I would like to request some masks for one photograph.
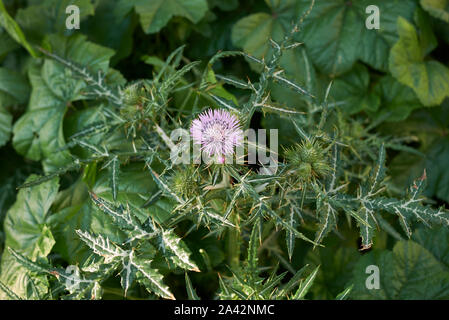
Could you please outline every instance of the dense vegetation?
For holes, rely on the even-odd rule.
[[[0,256],[0,299],[346,299],[449,299],[449,130],[449,1],[443,0],[0,0]],[[278,168],[270,173],[265,163],[177,164],[170,160],[170,150],[177,142],[170,139],[170,133],[177,128],[190,129],[193,120],[209,108],[225,110],[245,129],[279,129]],[[76,5],[80,10],[80,30],[66,28],[67,6]],[[368,265],[379,266],[380,289],[368,289],[365,284]],[[367,6],[376,5],[380,11],[380,29],[366,28]]]

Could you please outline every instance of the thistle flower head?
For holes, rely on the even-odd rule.
[[[210,156],[217,156],[220,162],[224,163],[225,156],[234,154],[234,147],[242,144],[242,132],[238,118],[225,110],[215,110],[209,109],[201,114],[192,123],[190,130],[194,143],[201,145],[201,149]]]

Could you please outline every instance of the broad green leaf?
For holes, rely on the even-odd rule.
[[[45,0],[18,10],[16,17],[17,22],[29,40],[33,42],[38,43],[42,40],[45,35],[55,33],[63,35],[71,32],[75,32],[78,30],[68,30],[66,26],[66,21],[69,16],[66,12],[66,8],[70,5],[75,5],[79,8],[80,18],[80,27],[83,27],[84,21],[87,16],[94,14],[94,6],[90,0]]]
[[[0,106],[8,107],[14,103],[24,103],[27,101],[30,91],[29,85],[25,77],[15,71],[4,68],[0,68]]]
[[[374,117],[386,117],[386,121],[390,121],[392,122],[405,120],[410,115],[413,110],[422,107],[422,106],[412,89],[402,84],[390,76],[383,76],[374,88],[374,93],[380,97],[380,107],[378,112],[368,112]]]
[[[392,252],[387,250],[382,252],[374,251],[362,256],[354,268],[352,281],[354,286],[351,297],[357,299],[425,299],[447,299],[449,296],[449,273],[439,261],[427,250],[420,245],[412,241],[401,241],[396,244]],[[379,289],[367,289],[366,284],[367,278],[372,274],[366,272],[366,268],[371,265],[376,265],[379,269]]]
[[[101,70],[106,75],[109,68],[109,60],[114,54],[114,50],[99,45],[89,41],[85,35],[78,34],[67,38],[56,35],[50,35],[46,37],[45,42],[46,46],[48,46],[51,52],[62,58],[66,58],[82,67],[86,67],[94,74]]]
[[[269,13],[255,13],[240,20],[235,24],[232,30],[232,39],[234,44],[239,47],[243,48],[244,51],[253,55],[259,58],[268,58],[269,47],[268,38],[277,41],[281,40],[284,33],[282,26],[277,19],[274,19]]]
[[[6,238],[5,245],[21,251],[33,260],[39,257],[45,257],[50,251],[54,244],[54,240],[49,228],[46,226],[48,212],[50,207],[56,196],[59,187],[58,180],[55,178],[40,185],[26,189],[21,189],[18,194],[15,204],[10,208],[5,219],[5,230]],[[33,175],[28,178],[28,181],[37,177]]]
[[[312,12],[305,20],[303,32],[300,36],[305,43],[311,58],[320,70],[327,74],[340,74],[349,70],[358,58],[376,69],[386,70],[388,66],[388,58],[390,46],[396,41],[396,20],[398,16],[403,16],[411,20],[416,6],[415,0],[396,0],[392,1],[376,0],[364,0],[356,1],[337,0],[333,1],[316,1]],[[366,29],[365,22],[369,15],[364,12],[369,5],[377,5],[380,12],[380,29]],[[310,0],[299,0],[299,12],[303,13],[309,9]]]
[[[10,135],[12,128],[12,116],[4,107],[0,105],[0,148],[4,145],[9,141]]]
[[[108,0],[100,0],[95,9],[95,15],[85,21],[81,22],[81,26],[83,30],[86,30],[86,34],[89,34],[89,39],[101,45],[114,49],[117,52],[111,60],[111,64],[114,64],[118,61],[128,56],[131,52],[133,45],[133,33],[137,24],[137,22],[132,13],[133,6],[130,0],[125,0],[112,1]]]
[[[19,251],[31,260],[46,258],[55,243],[53,236],[48,226],[48,212],[56,196],[59,186],[57,177],[38,186],[20,190],[15,203],[9,210],[5,219],[4,225],[5,235],[5,246]],[[9,251],[5,251],[2,257],[0,279],[11,290],[20,297],[37,299],[42,294],[47,292],[48,287],[48,283],[45,277],[41,276],[31,276],[29,272],[19,264]],[[30,175],[29,180],[36,178]]]
[[[252,14],[241,19],[232,27],[232,40],[235,46],[242,48],[246,52],[258,58],[269,58],[271,54],[272,50],[268,40],[281,41],[286,33],[289,32],[295,17],[294,13],[295,1],[289,0],[283,0],[276,3],[268,3],[272,10],[271,14],[263,12]],[[259,70],[259,66],[251,66]]]
[[[317,275],[313,285],[310,289],[311,294],[313,294],[313,299],[333,299],[345,289],[347,282],[351,279],[354,266],[360,255],[355,246],[351,247],[346,247],[336,246],[332,244],[332,240],[337,241],[337,238],[332,235],[330,235],[327,242],[328,244],[326,247],[308,251],[305,261],[313,268],[321,266],[320,271]]]
[[[29,52],[32,57],[37,57],[37,53],[35,51],[27,41],[24,34],[17,23],[11,17],[6,10],[2,0],[0,0],[0,23],[13,39],[20,44]]]
[[[426,160],[424,164],[424,168],[427,168],[428,184],[426,191],[426,195],[430,196],[434,196],[445,201],[449,201],[449,174],[447,167],[449,164],[449,140],[442,138],[435,141],[431,148],[426,152],[427,156]]]
[[[423,55],[427,55],[433,51],[438,45],[438,41],[435,35],[431,17],[422,9],[416,9],[414,16],[414,21],[417,28],[422,49]]]
[[[194,23],[198,23],[205,14],[208,8],[206,0],[191,0],[187,1],[179,0],[154,0],[150,1],[144,0],[132,0],[135,5],[135,9],[140,17],[140,22],[145,33],[149,34],[158,32],[166,25],[173,16],[181,16],[188,19]]]
[[[444,265],[446,266],[448,272],[449,270],[449,246],[447,245],[449,242],[449,230],[445,227],[432,228],[432,229],[425,227],[421,227],[413,234],[413,240],[425,248],[432,253],[435,258]]]
[[[420,0],[421,5],[429,14],[446,22],[449,23],[449,1],[447,0]]]
[[[220,8],[221,10],[225,11],[229,11],[233,10],[237,8],[239,4],[239,0],[228,0],[224,1],[218,0],[208,0],[208,4],[210,9],[214,8],[216,6]]]
[[[449,99],[446,99],[440,107],[428,108],[415,111],[406,121],[389,125],[387,134],[392,135],[398,134],[416,137],[421,146],[420,151],[426,156],[418,155],[413,155],[407,152],[402,152],[393,159],[389,166],[389,172],[393,179],[395,185],[401,189],[404,190],[413,183],[413,180],[422,175],[425,168],[427,176],[427,186],[424,192],[425,196],[437,198],[444,201],[449,201],[449,191],[448,186],[449,176],[446,169],[449,164],[449,141],[446,136],[445,133],[449,124]]]
[[[32,91],[27,112],[15,123],[14,128],[13,146],[19,153],[32,160],[44,160],[44,168],[48,171],[52,171],[67,164],[71,160],[68,150],[60,151],[65,144],[63,132],[63,120],[67,107],[70,102],[81,98],[81,90],[86,87],[83,81],[74,77],[72,71],[55,61],[45,60],[42,68],[36,63],[29,68],[29,75],[32,86]],[[79,35],[68,38],[52,35],[47,38],[47,43],[52,49],[54,53],[61,57],[69,57],[73,61],[94,72],[102,71],[106,73],[108,69],[109,60],[114,53],[111,49],[102,47],[87,41],[85,36]]]
[[[398,26],[398,31],[400,38],[396,44],[392,47],[389,62],[389,67],[392,74],[398,81],[412,88],[415,92],[422,104],[426,106],[432,106],[441,104],[445,97],[449,97],[449,69],[441,63],[435,60],[430,60],[426,59],[423,46],[413,25],[403,18],[399,17],[397,22]]]
[[[4,56],[8,54],[10,52],[15,50],[20,47],[20,45],[14,41],[14,39],[10,36],[8,34],[1,26],[0,28],[0,60],[2,60]]]
[[[1,267],[0,280],[9,290],[13,292],[22,299],[33,300],[42,299],[44,295],[48,292],[49,284],[46,276],[42,275],[36,275],[30,272],[24,267],[8,252],[4,252],[2,256]],[[8,299],[8,295],[0,290],[0,300]]]
[[[42,159],[46,159],[47,169],[56,166],[62,166],[70,160],[68,151],[58,152],[61,147],[65,144],[62,129],[62,122],[66,108],[66,103],[54,94],[41,75],[40,68],[36,65],[32,65],[29,70],[29,74],[33,89],[31,94],[28,111],[15,123],[13,130],[14,134],[13,141],[13,145],[17,152],[23,155],[27,158],[37,161]]]
[[[361,111],[376,112],[380,104],[380,97],[369,90],[370,82],[370,76],[366,67],[358,63],[351,71],[338,78],[333,82],[330,95],[331,103],[335,104],[338,108],[343,110],[351,114]]]
[[[291,80],[303,88],[317,97],[321,97],[324,92],[324,87],[322,79],[318,78],[316,74],[315,68],[309,56],[308,56],[306,48],[302,45],[302,46],[284,52],[280,60],[280,65],[285,71],[285,77]],[[274,100],[283,105],[302,111],[307,110],[305,96],[277,82],[273,82],[271,85],[272,90],[271,95]]]
[[[3,292],[9,300],[20,300],[20,297],[18,296],[12,291],[4,284],[0,281],[0,292]]]

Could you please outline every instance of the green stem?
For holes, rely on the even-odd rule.
[[[239,267],[240,255],[240,232],[238,228],[228,229],[227,243],[228,248],[228,263],[230,267],[234,270]],[[231,222],[238,227],[238,213],[234,211],[230,218]]]

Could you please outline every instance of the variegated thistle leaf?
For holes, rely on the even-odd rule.
[[[338,213],[336,209],[332,207],[330,203],[326,201],[318,200],[317,203],[317,209],[319,221],[319,228],[315,236],[315,243],[317,244],[321,243],[325,236],[337,226],[337,215]]]
[[[362,206],[358,213],[362,220],[358,222],[358,224],[360,231],[360,236],[362,240],[361,246],[360,250],[362,251],[371,248],[373,242],[373,238],[375,227],[377,224],[374,214],[373,210],[366,207],[366,206],[362,205]]]
[[[380,148],[377,162],[374,168],[370,171],[370,176],[367,182],[363,187],[361,191],[361,196],[366,198],[371,197],[375,195],[381,191],[381,185],[385,177],[386,169],[385,165],[386,155],[386,151],[383,143]]]
[[[107,166],[109,170],[110,174],[110,185],[113,197],[113,200],[116,201],[118,192],[118,187],[120,171],[120,162],[118,158],[119,157],[115,155],[105,166]]]
[[[23,300],[11,290],[3,283],[0,280],[0,292],[4,292],[8,298],[8,299],[13,300]]]
[[[200,299],[197,294],[194,288],[193,287],[190,279],[187,272],[185,273],[185,277],[187,293],[189,300],[200,300]]]
[[[32,261],[17,251],[9,248],[9,251],[18,262],[27,269],[36,274],[49,275],[54,276],[71,295],[64,296],[64,299],[74,298],[77,299],[85,299],[83,298],[93,299],[92,292],[97,284],[98,287],[99,285],[97,278],[98,276],[94,274],[86,278],[80,271],[77,266],[70,266],[66,269],[58,268],[54,268],[41,262],[36,262]],[[107,274],[108,270],[104,270],[103,276]],[[101,295],[97,294],[96,297],[101,299]],[[100,288],[96,288],[97,292],[99,289]]]
[[[140,259],[130,254],[129,259],[130,264],[137,270],[136,279],[145,286],[148,291],[157,295],[163,298],[174,300],[175,298],[173,294],[169,290],[168,286],[163,283],[163,276],[155,269],[151,268],[150,261]]]
[[[302,300],[308,292],[316,277],[321,266],[317,266],[307,278],[301,282],[298,289],[293,297],[294,300]]]
[[[112,217],[115,224],[123,230],[128,231],[130,238],[128,241],[135,239],[150,238],[154,237],[159,231],[156,231],[149,233],[132,213],[128,205],[124,206],[122,204],[118,205],[113,204],[91,192],[90,191],[90,196],[95,205],[103,212]],[[155,228],[150,224],[148,224],[153,230]]]
[[[86,243],[93,251],[95,253],[105,258],[105,263],[108,263],[114,260],[123,258],[123,257],[127,256],[127,252],[117,245],[110,241],[107,237],[105,239],[102,235],[94,236],[88,232],[84,232],[80,230],[76,230],[76,232],[82,241]]]
[[[166,230],[160,233],[159,238],[159,244],[163,252],[168,253],[168,256],[172,262],[180,268],[197,272],[201,272],[198,267],[190,258],[191,253],[189,249],[181,239],[176,235],[172,229]]]
[[[122,269],[120,273],[121,279],[121,285],[124,290],[124,294],[126,298],[127,292],[130,287],[134,281],[136,277],[137,270],[136,268],[131,262],[132,257],[125,257],[122,261]],[[132,255],[134,251],[131,251],[130,255]]]

